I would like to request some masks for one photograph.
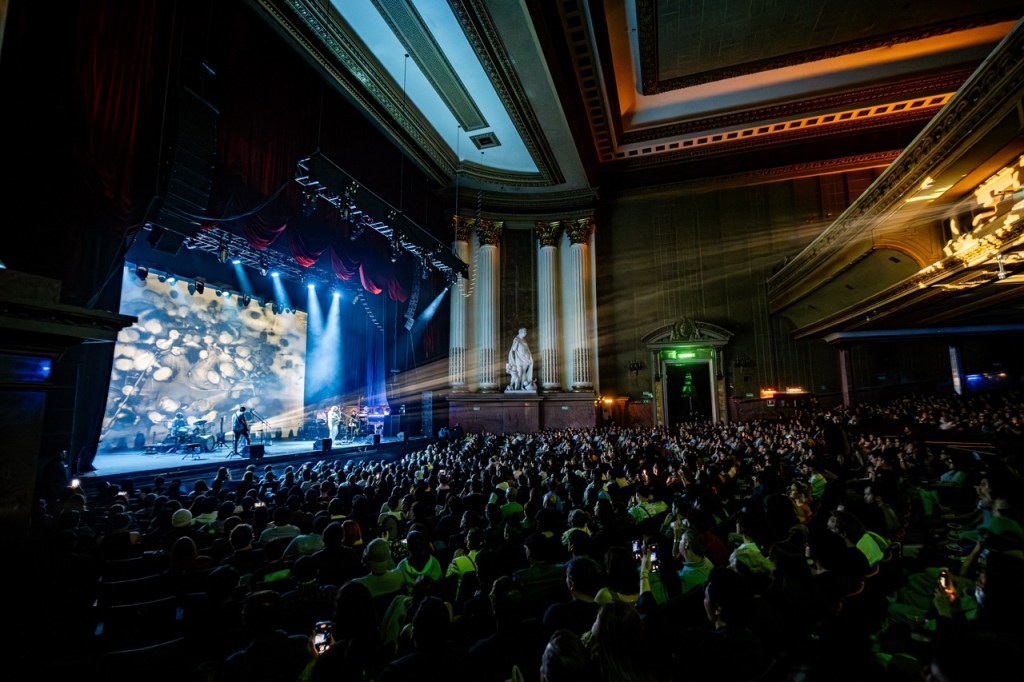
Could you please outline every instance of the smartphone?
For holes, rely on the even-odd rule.
[[[651,557],[651,573],[660,573],[660,560],[658,552],[658,545],[651,545],[650,549]]]
[[[948,591],[950,586],[950,581],[949,574],[947,570],[941,570],[939,574],[938,581],[940,588],[944,591]]]
[[[330,648],[331,640],[331,635],[332,621],[321,621],[316,624],[314,632],[313,643],[314,648],[317,654],[322,654]]]
[[[634,540],[632,544],[633,552],[635,560],[639,562],[642,558],[643,552],[642,543],[638,540]]]

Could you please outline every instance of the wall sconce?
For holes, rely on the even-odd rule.
[[[645,368],[645,364],[640,361],[635,360],[628,363],[628,368],[633,375],[635,379],[638,375],[639,371],[643,370]]]

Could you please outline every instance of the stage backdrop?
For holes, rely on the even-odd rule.
[[[230,432],[234,412],[243,404],[265,419],[269,436],[297,434],[302,425],[306,348],[307,315],[303,312],[275,314],[269,304],[261,308],[255,300],[243,308],[238,303],[238,295],[218,296],[209,284],[203,292],[190,295],[186,284],[161,282],[153,274],[143,281],[137,277],[133,268],[124,268],[120,313],[138,317],[137,323],[119,333],[115,350],[99,452],[165,443],[175,414],[182,411],[191,428],[201,421],[199,430],[215,437],[223,431]],[[259,435],[265,424],[251,419],[253,435]]]

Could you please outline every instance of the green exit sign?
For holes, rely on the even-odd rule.
[[[696,358],[698,355],[696,351],[685,351],[673,349],[662,351],[662,358],[667,360],[688,359]]]

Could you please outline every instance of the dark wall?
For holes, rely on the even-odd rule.
[[[628,395],[635,398],[650,387],[652,370],[641,338],[659,327],[687,317],[720,325],[734,334],[724,353],[725,376],[735,396],[757,395],[760,388],[798,386],[823,395],[840,391],[836,352],[821,341],[793,341],[785,321],[769,316],[765,284],[770,275],[806,246],[867,187],[877,174],[869,170],[696,193],[683,188],[661,187],[604,198],[597,223],[597,268],[601,390],[604,395]],[[634,377],[627,365],[640,356],[648,366]],[[740,369],[734,365],[737,358],[748,358],[751,364]]]

